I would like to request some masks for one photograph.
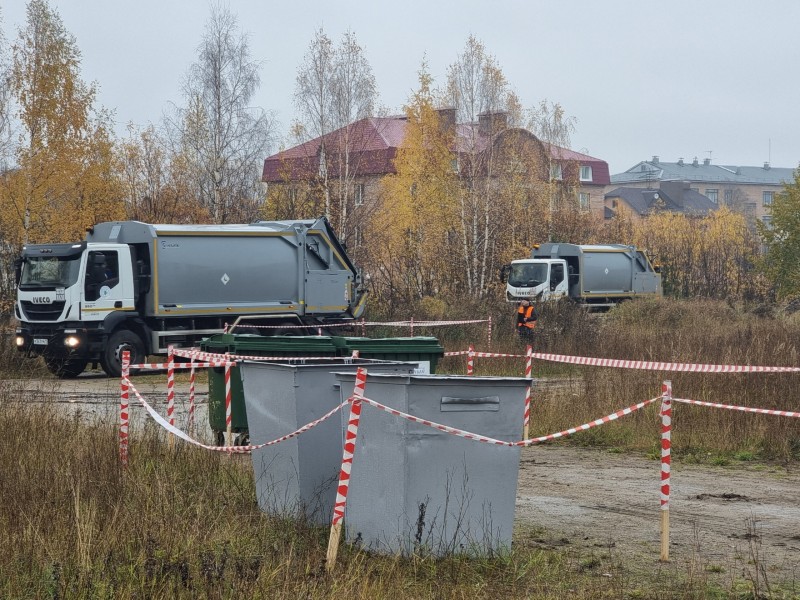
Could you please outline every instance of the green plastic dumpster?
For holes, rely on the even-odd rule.
[[[211,353],[253,357],[278,357],[280,361],[285,357],[337,357],[338,349],[330,336],[263,336],[248,334],[219,334],[206,339],[199,345],[202,351]],[[225,387],[224,367],[215,367],[209,370],[209,424],[214,434],[215,442],[219,445],[224,445],[226,432]],[[232,432],[237,434],[237,444],[246,444],[249,437],[243,389],[239,367],[234,365],[231,369],[230,385],[231,391],[231,416]]]
[[[444,355],[444,349],[435,337],[406,337],[384,338],[349,337],[334,337],[333,342],[338,348],[341,356],[350,356],[354,350],[358,350],[360,358],[412,362],[417,362],[420,366],[416,374],[435,374],[438,362]]]

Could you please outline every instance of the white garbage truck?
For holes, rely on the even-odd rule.
[[[615,244],[580,245],[565,243],[545,243],[533,248],[530,258],[515,260],[501,269],[501,277],[506,283],[506,297],[509,302],[517,302],[523,299],[546,301],[566,297],[597,310],[606,310],[621,301],[637,297],[662,296],[661,276],[658,267],[654,266],[645,252],[632,246]]]
[[[64,378],[76,377],[90,364],[98,365],[111,376],[120,374],[122,351],[130,351],[132,364],[142,363],[147,355],[165,355],[169,346],[190,347],[242,317],[252,326],[271,326],[254,332],[308,335],[328,325],[351,322],[363,314],[366,295],[359,270],[353,264],[326,218],[313,220],[258,221],[251,224],[207,225],[150,224],[134,221],[104,222],[89,228],[83,242],[25,245],[16,263],[17,295],[15,306],[17,349],[29,356],[42,356],[50,372]]]

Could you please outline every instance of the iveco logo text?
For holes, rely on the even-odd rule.
[[[35,296],[30,300],[35,304],[50,304],[53,302],[52,298],[51,298],[47,296]]]
[[[161,244],[162,249],[169,248],[175,248],[179,247],[179,243],[175,242],[172,242],[162,241]]]

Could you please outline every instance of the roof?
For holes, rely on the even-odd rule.
[[[612,184],[637,183],[656,181],[684,181],[729,184],[757,184],[781,186],[794,180],[794,169],[788,168],[773,167],[766,163],[763,167],[750,166],[718,165],[712,164],[708,158],[700,162],[696,159],[690,162],[664,162],[659,160],[649,161],[642,161],[623,173],[612,175],[610,179]]]
[[[395,173],[394,160],[405,137],[408,117],[402,116],[364,118],[338,130],[265,158],[262,181],[269,183],[308,179],[317,175],[319,171],[319,153],[323,142],[330,156],[337,156],[337,148],[343,148],[349,138],[348,169],[361,176]],[[487,149],[492,141],[511,129],[505,129],[491,137],[481,133],[479,123],[455,124],[455,151],[461,153],[481,152]],[[575,162],[592,167],[592,180],[582,184],[607,185],[610,181],[608,165],[606,161],[551,144],[550,149],[553,160]],[[338,160],[327,164],[329,176],[339,176]]]
[[[718,205],[702,194],[692,189],[680,182],[665,182],[657,189],[649,189],[626,187],[617,188],[606,194],[604,198],[621,198],[635,211],[640,215],[646,215],[658,210],[683,213],[700,216],[705,215],[717,209]]]

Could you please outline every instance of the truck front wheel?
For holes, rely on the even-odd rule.
[[[45,357],[45,364],[49,372],[62,379],[70,379],[78,377],[84,370],[88,363],[88,359],[78,359],[74,358],[70,359]]]
[[[101,357],[100,363],[103,371],[111,377],[120,377],[122,369],[122,355],[125,350],[130,351],[130,364],[140,364],[145,360],[144,345],[140,338],[134,333],[125,329],[114,332],[110,337]]]

